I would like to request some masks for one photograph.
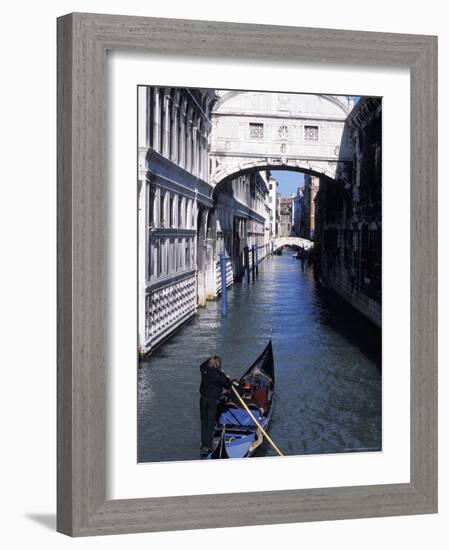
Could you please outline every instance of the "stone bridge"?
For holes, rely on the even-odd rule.
[[[289,246],[295,248],[301,248],[307,250],[313,247],[313,242],[307,239],[298,237],[277,237],[272,240],[272,249],[273,251],[277,249],[281,248],[285,246]]]
[[[345,122],[354,105],[353,99],[338,96],[279,93],[219,91],[217,101],[211,113],[212,122],[210,156],[211,184],[217,186],[229,179],[254,170],[276,170],[287,169],[350,182],[352,170],[352,144],[348,138]]]

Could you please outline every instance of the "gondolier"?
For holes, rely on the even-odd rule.
[[[237,384],[239,383],[230,379],[222,370],[222,358],[216,355],[203,362],[200,366],[201,377],[200,394],[201,435],[201,447],[200,449],[201,455],[207,455],[212,451],[213,437],[217,414],[217,406],[224,389],[230,389],[233,383]]]
[[[210,459],[235,458],[245,458],[253,456],[256,450],[262,443],[264,437],[279,455],[284,456],[266,431],[272,416],[275,375],[271,338],[264,350],[238,381],[238,389],[233,387],[229,395],[224,395],[220,398],[218,408],[220,414],[216,423],[212,443],[214,450],[206,457]]]

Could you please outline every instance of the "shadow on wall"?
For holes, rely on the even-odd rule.
[[[30,520],[35,522],[52,531],[56,531],[56,514],[37,514],[33,513],[31,514],[26,514],[25,517]]]
[[[335,291],[349,302],[379,327],[381,326],[382,234],[382,153],[381,149],[382,129],[382,98],[362,97],[349,115],[342,136],[342,147],[351,140],[353,144],[353,162],[340,163],[334,183],[322,178],[316,198],[315,264],[317,277],[327,287]]]

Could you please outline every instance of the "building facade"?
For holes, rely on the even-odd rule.
[[[138,172],[139,250],[138,255],[139,303],[138,307],[139,353],[147,354],[197,312],[198,307],[205,305],[207,299],[217,299],[222,289],[220,254],[226,257],[226,284],[230,285],[257,261],[261,261],[269,250],[269,233],[268,174],[254,171],[231,178],[215,186],[210,183],[210,157],[209,152],[213,119],[213,108],[217,98],[215,90],[140,86],[138,93]]]
[[[266,229],[267,223],[267,214],[268,196],[267,177],[257,172],[252,172],[227,181],[214,190],[214,209],[211,213],[207,238],[207,259],[208,273],[206,281],[208,299],[216,299],[221,291],[220,255],[224,254],[226,258],[226,280],[228,287],[235,280],[242,277],[246,269],[252,269],[255,262],[259,262],[264,259],[269,250],[269,236]]]
[[[294,236],[300,237],[300,228],[302,213],[303,187],[298,187],[296,193],[293,198],[293,213],[294,211],[293,220],[293,228],[292,232]]]
[[[280,210],[280,217],[278,237],[287,237],[291,236],[292,232],[292,197],[281,197],[279,206]]]
[[[139,284],[139,353],[147,353],[196,312],[198,304],[204,302],[206,293],[205,284],[206,263],[203,243],[206,231],[209,211],[212,206],[212,188],[209,183],[208,140],[211,127],[210,110],[215,97],[214,90],[188,89],[140,86],[138,90],[138,166],[139,251],[138,256]]]
[[[278,193],[279,184],[277,180],[268,172],[268,185],[269,193],[268,197],[269,219],[269,236],[272,240],[274,238],[278,235],[279,219],[279,191]]]
[[[353,145],[353,166],[351,183],[335,182],[322,180],[317,197],[317,210],[315,247],[319,274],[324,284],[335,291],[379,327],[381,326],[381,303],[382,211],[381,206],[382,186],[381,178],[382,102],[381,98],[361,98],[347,119],[347,130]]]
[[[310,240],[314,240],[315,226],[315,218],[316,206],[315,201],[317,193],[319,189],[320,180],[317,176],[305,174],[303,191],[301,203],[301,216],[299,222],[299,236]]]

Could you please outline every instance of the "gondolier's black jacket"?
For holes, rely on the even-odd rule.
[[[223,387],[229,389],[232,385],[231,381],[219,368],[209,368],[207,365],[208,361],[204,361],[200,366],[201,377],[200,394],[204,398],[218,401],[222,394]]]

